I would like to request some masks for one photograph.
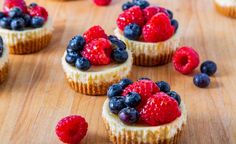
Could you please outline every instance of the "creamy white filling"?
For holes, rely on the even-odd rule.
[[[236,0],[215,0],[215,3],[216,1],[219,5],[224,6],[236,6]]]
[[[0,70],[8,61],[8,54],[9,56],[8,47],[7,49],[4,45],[3,52],[2,56],[0,56]]]

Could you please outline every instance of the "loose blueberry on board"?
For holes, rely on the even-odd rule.
[[[134,3],[130,2],[127,2],[122,5],[122,10],[124,11],[134,6]]]
[[[34,28],[38,28],[42,27],[45,21],[43,17],[36,16],[32,18],[31,21],[31,26]]]
[[[161,91],[166,93],[170,91],[170,89],[171,89],[169,84],[167,82],[163,81],[160,81],[156,82],[156,83],[160,90]]]
[[[125,102],[125,98],[122,96],[115,96],[117,97],[112,97],[109,102],[109,108],[112,113],[117,114],[121,111],[119,110],[121,110],[126,107]]]
[[[124,63],[128,58],[128,52],[126,50],[120,49],[114,49],[112,52],[111,56],[114,61],[118,63]]]
[[[75,63],[78,57],[79,57],[78,53],[77,53],[73,51],[69,53],[68,52],[65,58],[66,62],[71,65],[74,66],[75,66]]]
[[[137,6],[138,6],[142,9],[144,9],[150,5],[150,3],[148,1],[144,0],[133,0],[133,3]]]
[[[138,40],[141,34],[141,30],[142,31],[139,25],[138,25],[134,23],[127,25],[124,29],[124,36],[129,39],[132,40]]]
[[[168,10],[166,10],[168,14],[170,19],[173,19],[173,12],[172,11],[167,9]]]
[[[0,26],[3,28],[10,29],[11,27],[11,23],[12,19],[8,17],[2,17],[4,18],[0,19]]]
[[[28,6],[30,7],[34,7],[38,6],[37,3],[32,3]]]
[[[78,35],[74,37],[70,40],[70,41],[68,45],[67,49],[72,49],[74,51],[79,52],[77,51],[82,51],[86,43],[84,37],[79,35]]]
[[[77,68],[84,71],[88,70],[91,66],[91,65],[88,59],[83,57],[78,57],[75,64],[76,68]]]
[[[27,14],[23,14],[22,17],[24,19],[26,27],[27,26],[31,26],[31,16]]]
[[[125,104],[130,107],[135,107],[139,105],[141,101],[141,97],[138,93],[134,92],[130,92],[130,93],[127,94],[129,95],[125,96]]]
[[[133,81],[127,78],[122,78],[124,79],[120,80],[119,84],[123,89],[129,85],[133,83]]]
[[[171,91],[167,93],[170,97],[174,98],[178,103],[179,106],[181,102],[181,99],[179,95],[179,94],[174,91]]]
[[[21,9],[17,7],[12,8],[8,13],[8,16],[12,18],[16,18],[21,17],[23,13]]]
[[[0,13],[0,19],[1,19],[6,16],[5,13],[1,12]]]
[[[177,20],[173,19],[171,21],[171,25],[174,26],[175,30],[175,34],[178,29],[179,25]]]
[[[139,119],[139,115],[138,111],[134,108],[126,107],[128,108],[124,108],[118,113],[120,114],[118,114],[121,121],[126,124],[132,124],[136,123]]]
[[[203,73],[199,73],[201,74],[196,74],[193,79],[194,84],[198,87],[203,88],[204,88],[208,87],[210,83],[210,79],[208,75]]]
[[[122,87],[118,84],[112,84],[114,85],[110,86],[107,92],[107,96],[110,98],[117,96],[120,96],[123,91]]]
[[[201,72],[207,74],[209,76],[211,76],[215,74],[217,70],[217,66],[215,62],[211,61],[208,60],[208,61],[203,62],[200,67]]]
[[[23,18],[14,18],[11,22],[11,29],[14,30],[23,30],[25,26],[25,22]]]

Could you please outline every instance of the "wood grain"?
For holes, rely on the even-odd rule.
[[[0,144],[44,144],[61,143],[57,138],[54,131],[57,121],[65,116],[73,114],[79,114],[84,116],[87,120],[89,124],[88,134],[82,142],[84,144],[109,144],[109,142],[101,116],[101,107],[106,97],[94,97],[81,95],[71,90],[64,77],[63,71],[61,66],[60,59],[66,47],[67,43],[74,35],[83,33],[88,28],[93,25],[98,24],[105,28],[108,33],[112,34],[115,27],[115,20],[120,11],[120,6],[125,1],[116,0],[108,7],[97,7],[92,4],[91,0],[71,1],[67,2],[43,0],[35,0],[40,4],[46,6],[53,18],[55,28],[53,38],[49,47],[35,54],[19,56],[15,55],[10,55],[10,72],[8,80],[0,86]],[[186,104],[188,112],[188,123],[182,136],[180,143],[185,144],[236,144],[236,96],[236,60],[235,56],[236,50],[236,20],[222,16],[215,11],[212,1],[208,0],[151,0],[151,3],[165,6],[174,11],[175,16],[180,22],[180,30],[184,39],[184,45],[188,45],[193,47],[200,53],[202,61],[208,59],[216,61],[219,69],[216,75],[211,78],[211,84],[209,88],[205,89],[200,89],[194,86],[192,80],[192,75],[188,76],[181,75],[174,70],[171,64],[158,67],[148,68],[134,66],[131,77],[133,79],[145,76],[149,77],[156,81],[159,80],[164,80],[170,83],[173,89],[180,93],[182,98]]]

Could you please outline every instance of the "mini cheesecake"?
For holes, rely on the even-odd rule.
[[[6,79],[8,75],[8,57],[9,53],[8,55],[8,50],[5,46],[4,44],[3,46],[2,53],[0,55],[0,83],[2,83],[5,79],[6,81]]]
[[[215,8],[216,6],[217,11],[224,15],[231,17],[236,18],[236,0],[214,0]]]

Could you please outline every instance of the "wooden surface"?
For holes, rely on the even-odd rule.
[[[92,4],[90,0],[60,2],[45,0],[35,0],[40,4],[46,6],[53,18],[55,29],[52,41],[49,47],[36,54],[22,56],[10,55],[10,74],[8,80],[0,86],[0,144],[48,144],[61,143],[56,136],[54,130],[56,124],[62,117],[73,114],[78,114],[84,116],[87,120],[89,124],[89,129],[87,135],[82,142],[84,144],[110,144],[103,123],[101,116],[101,108],[106,97],[95,97],[80,95],[71,90],[64,78],[60,60],[68,42],[74,35],[83,33],[86,29],[95,24],[98,24],[105,28],[108,33],[112,34],[115,27],[115,20],[117,16],[121,11],[120,6],[125,1],[116,0],[108,7],[97,7]],[[214,60],[218,65],[218,71],[216,75],[211,78],[211,84],[209,88],[205,89],[200,89],[194,86],[192,80],[192,75],[188,76],[181,75],[174,70],[171,64],[165,65],[160,67],[146,68],[134,66],[131,78],[136,79],[143,76],[149,77],[156,81],[159,80],[164,80],[170,83],[173,89],[180,93],[182,98],[186,104],[188,112],[188,123],[182,136],[180,143],[185,144],[236,144],[236,138],[236,60],[235,56],[236,52],[236,20],[225,17],[217,13],[214,8],[211,0],[151,0],[152,4],[159,4],[169,8],[174,11],[175,17],[179,20],[182,34],[184,41],[184,45],[193,46],[200,54],[202,61],[207,59]]]

